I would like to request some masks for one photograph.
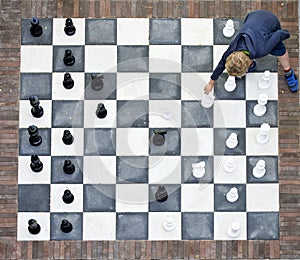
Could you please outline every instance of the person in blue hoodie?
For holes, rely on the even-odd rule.
[[[204,88],[204,92],[207,94],[214,88],[214,83],[226,68],[227,72],[230,76],[242,77],[248,72],[255,71],[256,65],[255,58],[259,58],[270,54],[277,56],[280,63],[284,70],[287,83],[291,92],[298,92],[298,80],[293,70],[290,65],[288,53],[283,42],[291,36],[287,30],[282,30],[278,18],[271,12],[264,10],[258,10],[248,14],[245,19],[242,27],[223,55],[220,61],[212,74],[209,82]]]

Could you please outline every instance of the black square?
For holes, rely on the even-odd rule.
[[[250,212],[252,213],[247,213],[247,239],[250,240],[278,240],[279,238],[279,213],[277,212]]]
[[[133,46],[118,46],[117,53],[117,68],[118,72],[148,72],[149,70],[149,46],[139,46],[135,45]]]
[[[214,32],[214,44],[217,45],[226,45],[231,43],[238,33],[241,28],[243,24],[243,21],[240,19],[233,19],[235,32],[234,35],[232,37],[228,38],[223,35],[223,29],[225,26],[228,19],[221,18],[217,18],[213,20]]]
[[[117,213],[116,224],[117,229],[116,230],[116,239],[119,240],[147,240],[148,238],[148,214],[146,213]]]
[[[203,108],[200,102],[196,101],[182,101],[182,113],[181,117],[182,121],[182,127],[188,128],[213,127],[213,107],[209,108]]]
[[[59,127],[70,128],[83,127],[83,101],[59,101],[56,100],[52,101],[52,127]]]
[[[211,72],[213,69],[213,50],[212,46],[182,46],[182,72]]]
[[[214,222],[213,213],[198,213],[195,212],[191,213],[182,213],[182,239],[185,240],[211,240],[213,239],[214,229]]]
[[[155,44],[168,44],[177,45],[181,44],[181,26],[180,19],[150,19],[150,44],[154,45]]]
[[[118,101],[117,104],[117,127],[148,127],[149,117],[148,110],[149,112],[149,106],[148,101],[138,101],[134,100],[132,101]]]
[[[82,72],[84,71],[84,67],[85,59],[84,60],[85,55],[84,50],[84,46],[54,46],[53,49],[53,71],[56,72]],[[75,63],[71,66],[66,66],[64,63],[63,58],[64,60],[65,50],[68,50],[67,49],[71,50],[73,55],[75,58]]]
[[[84,154],[87,155],[115,155],[116,131],[115,129],[106,128],[90,129],[86,128],[88,129],[84,129]]]
[[[106,185],[96,184],[87,184],[89,185],[84,185],[83,192],[83,197],[84,199],[83,204],[84,212],[114,212],[115,210],[115,185],[105,184]]]
[[[163,100],[167,99],[178,100],[181,98],[181,74],[177,73],[151,73],[150,76],[150,80],[149,84],[150,84],[149,98],[155,100]]]
[[[117,159],[117,169],[116,171],[117,183],[148,183],[148,157],[142,156],[137,157],[135,156],[118,156]]]
[[[86,19],[85,22],[86,31],[85,38],[85,42],[88,46],[88,44],[103,45],[115,45],[117,42],[117,19]]]
[[[256,73],[257,72],[263,72],[267,70],[269,70],[271,72],[277,72],[278,70],[278,64],[277,57],[269,54],[261,58],[256,59],[257,63]]]
[[[49,212],[50,210],[50,185],[46,184],[37,184],[33,185],[30,184],[26,185],[18,185],[18,211],[21,212]]]

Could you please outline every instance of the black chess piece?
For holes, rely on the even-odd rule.
[[[43,29],[42,28],[39,24],[39,19],[37,17],[33,17],[30,21],[31,22],[31,26],[30,31],[32,36],[36,37],[40,37],[43,33]]]
[[[92,89],[96,90],[97,91],[101,90],[103,87],[104,86],[103,79],[104,78],[102,74],[100,74],[92,73],[91,76],[92,79],[91,84]]]
[[[37,172],[38,172],[42,171],[43,167],[43,163],[40,160],[37,154],[32,154],[31,157],[31,161],[30,166],[32,170],[32,171]]]
[[[28,222],[28,230],[31,234],[35,235],[39,233],[41,229],[40,226],[35,219],[30,219]]]
[[[72,144],[74,140],[74,138],[70,132],[69,130],[64,130],[64,133],[62,139],[65,144],[68,145]]]
[[[97,107],[96,112],[97,117],[101,119],[106,117],[107,113],[107,111],[103,103],[99,103]]]
[[[66,34],[66,35],[71,36],[75,34],[76,30],[75,25],[74,27],[73,22],[71,18],[67,18],[65,24],[64,30]]]
[[[38,129],[35,125],[32,125],[28,127],[28,132],[30,136],[29,139],[30,144],[33,146],[39,146],[42,142],[42,138],[39,134],[39,130]]]
[[[158,146],[162,146],[165,142],[165,136],[163,135],[167,134],[167,131],[163,130],[154,130],[154,134],[155,134],[153,138],[153,141],[154,145]]]
[[[71,76],[70,73],[65,73],[64,76],[63,85],[66,89],[70,89],[73,88],[74,84],[74,81]]]
[[[71,192],[70,190],[66,189],[64,192],[63,196],[62,197],[63,201],[67,204],[69,204],[73,202],[74,200],[74,196]]]
[[[75,57],[73,55],[71,50],[70,49],[66,49],[68,50],[65,50],[65,54],[63,60],[65,65],[68,66],[72,66],[75,62]]]
[[[155,194],[155,197],[158,202],[163,202],[167,200],[168,198],[168,194],[165,187],[161,185],[160,184]]]
[[[31,113],[34,117],[38,118],[42,117],[44,113],[43,109],[40,105],[40,102],[38,96],[35,96],[33,95],[29,97],[29,100],[32,107],[31,112]]]
[[[64,163],[63,169],[66,174],[73,174],[75,171],[75,167],[70,160],[65,160]]]
[[[68,220],[64,219],[63,218],[61,225],[61,229],[64,233],[68,233],[72,231],[72,225]]]

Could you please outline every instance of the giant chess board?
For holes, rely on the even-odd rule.
[[[77,32],[71,36],[65,34],[64,30],[66,19],[39,19],[44,33],[38,37],[32,37],[30,19],[22,19],[21,38],[20,96],[18,186],[18,240],[224,240],[228,239],[249,240],[279,239],[278,129],[277,107],[278,95],[277,70],[276,58],[270,56],[257,60],[257,70],[236,81],[237,87],[232,93],[225,90],[224,84],[228,76],[225,72],[215,84],[213,106],[209,108],[202,107],[203,89],[223,53],[233,38],[225,38],[222,32],[226,19],[136,19],[132,18],[104,19],[72,19]],[[252,112],[260,93],[267,93],[266,113],[262,116],[257,116]],[[37,95],[44,115],[39,118],[32,116],[29,98]],[[35,146],[30,144],[28,126],[36,126],[43,142]],[[268,140],[263,144],[256,142],[262,123],[269,123]],[[265,70],[271,71],[270,86],[262,91],[257,85]],[[31,156],[36,154],[44,166],[41,171],[31,169]],[[71,50],[75,63],[70,66],[64,65],[65,50]],[[236,134],[238,145],[229,149],[225,144],[232,132]],[[264,174],[254,177],[253,172],[259,161],[265,162]],[[75,84],[70,89],[63,86],[64,76],[68,71]],[[75,140],[70,144],[65,144],[62,139],[65,130],[69,130]],[[63,168],[67,159],[76,167],[73,173],[66,173]],[[66,203],[62,198],[66,189],[72,192],[73,198]],[[30,226],[36,234],[29,232],[28,220],[36,220],[40,228]],[[99,104],[103,104],[107,112],[98,117],[96,111]],[[242,24],[242,20],[234,20],[236,33]],[[157,196],[159,188],[165,196]],[[68,221],[64,223],[64,232],[61,228],[63,219]]]

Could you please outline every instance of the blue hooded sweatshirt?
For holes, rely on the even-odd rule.
[[[213,72],[211,76],[211,80],[217,80],[222,73],[225,69],[225,63],[227,58],[232,52],[236,51],[240,51],[244,50],[249,52],[251,59],[263,57],[272,52],[273,49],[280,43],[284,46],[281,42],[289,38],[291,36],[287,30],[281,30],[280,22],[276,16],[270,12],[265,10],[259,10],[250,13],[245,17],[244,23],[242,27],[235,38],[231,43],[228,48],[223,55],[219,63]]]

